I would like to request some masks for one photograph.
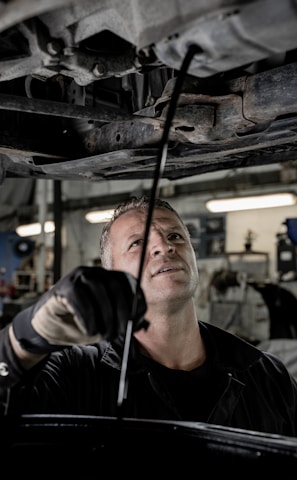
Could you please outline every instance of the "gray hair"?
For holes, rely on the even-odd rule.
[[[109,240],[111,227],[116,220],[123,214],[131,210],[140,209],[148,210],[150,205],[150,198],[146,196],[139,196],[141,197],[132,196],[117,206],[109,222],[104,225],[101,236],[100,240],[99,249],[99,253],[101,260],[102,266],[108,269],[112,269],[112,259],[111,248]],[[183,221],[180,216],[174,208],[166,201],[159,198],[154,199],[154,208],[165,208],[173,212],[181,222],[184,226],[187,231],[187,227],[185,226]]]

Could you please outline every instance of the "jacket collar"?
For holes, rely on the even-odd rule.
[[[217,368],[235,371],[240,371],[248,369],[254,363],[264,354],[261,351],[246,341],[233,334],[211,324],[203,322],[199,322],[200,329],[202,337],[206,345],[206,349],[212,360],[213,366]],[[119,338],[116,342],[112,343],[106,342],[101,342],[100,347],[103,351],[101,362],[117,370],[121,370],[123,352],[124,338]],[[131,340],[129,356],[129,373],[135,373],[147,370],[148,366],[143,355],[139,351],[136,340],[133,336]]]
[[[260,350],[243,339],[229,332],[209,323],[199,322],[201,334],[206,346],[207,350],[211,349],[213,357],[213,364],[219,368],[230,370],[242,371],[247,369],[261,358],[263,354]]]

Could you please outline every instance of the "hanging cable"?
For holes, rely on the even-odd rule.
[[[133,301],[131,319],[128,320],[126,331],[122,361],[117,404],[119,411],[118,417],[122,417],[123,405],[124,399],[127,395],[127,388],[128,388],[126,375],[134,320],[136,316],[139,294],[143,269],[151,223],[154,207],[155,200],[157,196],[159,181],[163,174],[166,162],[168,146],[168,140],[170,131],[182,85],[190,64],[195,54],[202,51],[197,45],[190,45],[185,56],[180,70],[176,79],[165,123],[159,151],[157,158],[156,167],[154,175],[147,217],[146,221],[146,225],[137,281],[136,292]]]

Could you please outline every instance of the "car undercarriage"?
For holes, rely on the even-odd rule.
[[[279,163],[287,165],[296,162],[297,97],[295,83],[297,68],[297,2],[288,0],[280,2],[272,0],[237,1],[223,0],[166,2],[158,0],[142,1],[125,0],[83,1],[11,1],[0,3],[0,173],[2,182],[7,178],[30,178],[106,180],[150,178],[154,176],[157,154],[176,79],[189,46],[195,45],[197,50],[185,75],[169,134],[167,158],[162,177],[172,180],[224,169]]]

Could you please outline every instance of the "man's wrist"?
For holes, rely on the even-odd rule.
[[[31,368],[42,360],[46,355],[47,354],[38,354],[27,351],[23,346],[17,339],[15,336],[12,325],[11,327],[10,325],[9,332],[9,337],[12,348],[20,363],[22,367],[26,369],[30,369]]]

